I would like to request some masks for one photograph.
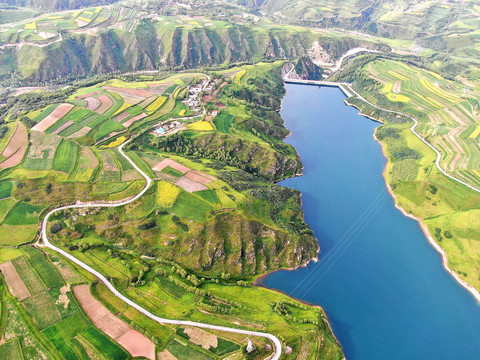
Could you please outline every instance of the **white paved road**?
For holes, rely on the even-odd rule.
[[[100,203],[90,202],[60,207],[52,210],[45,216],[42,225],[42,239],[45,246],[67,258],[95,276],[119,298],[132,307],[151,319],[162,324],[168,324],[197,327],[208,329],[261,337],[268,339],[274,344],[274,353],[268,358],[271,360],[278,360],[282,353],[282,347],[278,338],[272,334],[213,325],[203,323],[162,318],[155,315],[128,298],[121,293],[109,282],[105,276],[65,251],[51,244],[47,235],[47,226],[49,218],[54,213],[67,209],[97,207],[116,207],[123,206],[138,199],[148,190],[152,183],[152,179],[146,174],[124,153],[123,147],[126,143],[120,146],[119,151],[124,158],[146,179],[146,185],[142,191],[134,197],[120,202],[104,203]]]

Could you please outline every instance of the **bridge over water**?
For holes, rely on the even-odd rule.
[[[285,79],[284,77],[284,82],[287,83],[295,84],[312,85],[318,86],[337,87],[348,97],[350,97],[354,95],[354,94],[350,87],[351,84],[347,83],[335,82],[328,81],[314,80],[292,79]]]

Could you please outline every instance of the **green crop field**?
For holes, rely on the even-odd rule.
[[[102,139],[111,133],[115,131],[117,132],[122,131],[125,129],[122,125],[117,122],[110,120],[108,120],[103,123],[95,134],[95,141],[98,141]]]
[[[30,264],[26,259],[26,258],[22,256],[17,258],[12,261],[19,275],[22,279],[25,284],[31,295],[36,295],[44,291],[47,288],[38,275],[33,269]]]
[[[4,223],[11,225],[17,225],[38,224],[38,217],[41,212],[44,208],[43,206],[39,206],[30,204],[25,202],[20,202],[14,207],[8,215]]]
[[[164,174],[170,175],[176,178],[182,177],[183,173],[169,166],[167,166],[160,172],[166,173]]]
[[[436,147],[442,152],[442,165],[444,169],[462,180],[475,186],[480,185],[480,150],[477,143],[477,139],[480,128],[476,119],[476,112],[474,104],[480,100],[480,94],[472,90],[466,92],[464,88],[457,83],[447,80],[435,73],[410,66],[400,62],[384,60],[378,60],[368,64],[367,69],[371,77],[383,85],[380,91],[389,101],[403,104],[402,109],[417,117],[421,124],[421,133]]]
[[[29,257],[29,262],[31,266],[41,278],[48,288],[57,287],[63,285],[64,282],[62,278],[47,258],[46,255],[39,251],[30,247],[26,247],[24,250]]]
[[[3,199],[11,196],[12,189],[13,187],[13,183],[10,181],[3,181],[1,182],[0,183],[0,199]]]
[[[34,320],[38,328],[42,330],[60,321],[61,317],[55,305],[55,301],[48,292],[44,292],[28,298],[23,301],[30,315]]]
[[[49,340],[62,356],[66,359],[79,359],[76,353],[72,347],[66,342],[64,338],[61,337],[55,326],[46,329],[42,332],[45,337]]]
[[[101,350],[102,354],[108,358],[111,359],[121,360],[128,359],[128,354],[121,348],[117,345],[95,328],[91,327],[81,333],[81,336],[96,347],[97,349]]]
[[[18,201],[12,198],[8,198],[6,199],[0,200],[0,222],[4,222],[3,221],[8,213],[13,207],[17,202]]]
[[[214,118],[213,122],[215,126],[218,131],[226,133],[230,133],[230,129],[232,125],[233,119],[234,121],[234,116],[223,111],[221,113]]]
[[[201,198],[207,202],[212,205],[215,205],[220,204],[220,201],[217,196],[215,191],[210,189],[208,190],[204,190],[195,192],[195,195]]]
[[[207,213],[213,208],[208,203],[202,200],[198,197],[183,190],[179,195],[172,208],[175,213],[180,216],[197,221],[205,221]]]
[[[183,339],[181,340],[174,339],[166,349],[179,360],[214,360],[215,358],[195,348],[187,341]]]
[[[223,356],[229,353],[236,351],[240,349],[239,345],[229,341],[222,338],[218,338],[218,343],[217,347],[210,347],[209,350],[218,356]]]
[[[26,225],[12,225],[2,224],[0,227],[0,245],[13,246],[18,246],[33,241],[38,232],[38,224]]]
[[[78,145],[73,142],[63,140],[57,148],[53,162],[52,169],[63,172],[69,175],[71,171],[72,172],[75,167],[78,155],[78,149],[79,151]]]
[[[0,345],[0,360],[2,360],[23,359],[23,355],[21,349],[20,342],[18,339],[14,339],[14,340],[7,342],[2,345]]]

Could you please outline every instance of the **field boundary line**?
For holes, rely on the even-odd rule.
[[[146,184],[143,190],[135,196],[120,201],[99,203],[89,202],[59,207],[48,212],[45,216],[42,223],[41,237],[43,241],[43,245],[38,244],[38,246],[45,246],[75,263],[99,279],[113,294],[138,311],[149,318],[161,324],[166,324],[197,327],[207,329],[247,335],[266,338],[272,342],[274,346],[274,353],[267,358],[270,360],[278,360],[282,353],[282,346],[280,340],[272,334],[208,324],[197,322],[181,320],[166,319],[157,316],[125,296],[110,283],[105,276],[80,260],[63,250],[50,243],[47,234],[47,227],[50,216],[60,211],[69,209],[80,208],[106,208],[123,206],[133,202],[142,197],[152,184],[153,180],[134,163],[123,151],[123,146],[132,140],[130,139],[119,147],[119,153],[146,179]]]
[[[464,185],[477,192],[480,193],[480,189],[477,188],[449,174],[442,168],[440,163],[442,155],[434,146],[424,139],[421,135],[416,132],[416,128],[419,124],[418,120],[417,120],[412,116],[398,111],[385,109],[373,104],[360,95],[359,93],[352,88],[351,84],[344,84],[351,92],[361,100],[371,106],[379,110],[390,113],[396,114],[407,117],[414,121],[414,124],[410,127],[410,131],[426,145],[435,152],[437,156],[435,162],[436,166],[441,173],[453,180],[463,185]]]

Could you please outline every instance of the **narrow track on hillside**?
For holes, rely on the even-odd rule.
[[[161,324],[167,324],[196,327],[214,330],[266,338],[274,344],[274,353],[267,358],[269,360],[278,360],[282,353],[282,346],[278,338],[272,334],[208,324],[198,322],[168,319],[157,316],[125,296],[119,291],[108,281],[106,277],[99,272],[72,255],[50,243],[47,234],[47,228],[49,217],[55,213],[68,209],[85,208],[101,208],[118,207],[126,205],[133,202],[142,197],[152,184],[153,180],[144,172],[124,153],[123,148],[131,139],[119,146],[119,153],[146,179],[146,184],[142,191],[135,196],[116,202],[105,202],[101,203],[93,202],[80,203],[73,205],[69,205],[56,208],[47,213],[43,220],[42,224],[41,237],[43,241],[43,245],[37,244],[39,246],[43,246],[48,248],[63,256],[81,267],[99,279],[113,294],[138,311],[149,318]]]

